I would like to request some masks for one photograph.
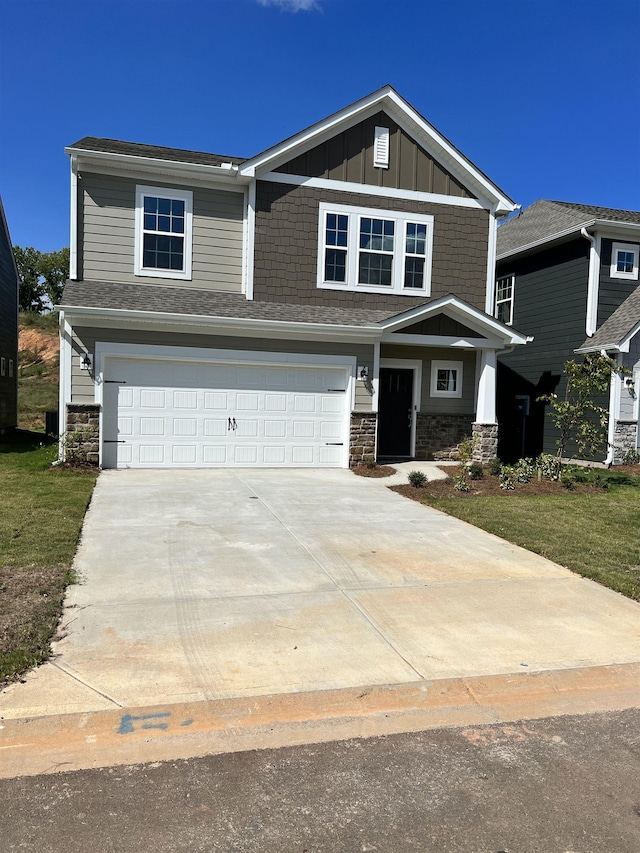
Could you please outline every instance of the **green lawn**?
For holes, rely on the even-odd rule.
[[[65,584],[70,580],[70,569],[76,549],[84,515],[92,493],[97,474],[56,469],[49,467],[57,455],[57,444],[47,443],[43,434],[18,430],[12,438],[0,437],[0,681],[16,676],[23,670],[48,657],[50,637],[58,621]]]
[[[570,493],[560,496],[525,496],[475,497],[470,499],[423,497],[423,502],[547,558],[583,576],[597,581],[633,599],[640,600],[640,487],[618,486],[606,491],[575,495]]]

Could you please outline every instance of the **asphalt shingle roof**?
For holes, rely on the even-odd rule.
[[[345,308],[310,305],[249,301],[244,295],[195,289],[100,281],[67,281],[59,307],[81,307],[173,313],[188,316],[200,316],[343,325],[348,326],[370,326],[404,312],[386,310]]]
[[[539,200],[498,228],[497,241],[497,253],[499,257],[507,254],[511,254],[528,245],[544,240],[564,231],[577,230],[595,219],[640,224],[640,211],[632,211],[572,203],[546,200]]]
[[[594,334],[583,343],[580,349],[605,348],[618,345],[640,321],[640,286],[638,286]]]
[[[136,143],[97,137],[87,136],[74,143],[70,148],[105,153],[112,153],[200,165],[219,166],[223,163],[231,162],[235,165],[243,163],[246,158],[227,156],[174,148]]]

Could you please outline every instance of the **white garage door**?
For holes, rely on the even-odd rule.
[[[106,361],[103,401],[103,467],[198,467],[237,466],[340,467],[346,464],[347,398],[348,378],[346,368],[187,362],[109,357]]]

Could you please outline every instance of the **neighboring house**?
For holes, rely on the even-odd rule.
[[[496,453],[495,379],[497,350],[526,343],[526,337],[493,317],[496,221],[516,209],[512,200],[388,86],[250,159],[246,159],[87,137],[66,149],[71,159],[71,270],[61,303],[61,412],[66,415],[67,449],[83,446],[102,467],[306,466],[345,467],[376,458],[440,457],[453,453],[464,435],[477,434],[477,455],[487,459]]]
[[[0,198],[0,434],[17,426],[18,415],[17,410],[18,346],[18,325],[19,279],[3,205]]]
[[[563,395],[566,386],[563,374],[563,363],[591,351],[604,351],[632,373],[615,377],[608,400],[600,401],[609,408],[609,451],[601,460],[620,462],[624,452],[638,447],[638,391],[640,384],[640,297],[638,271],[640,243],[640,212],[540,200],[498,228],[495,316],[535,337],[524,352],[517,350],[499,356],[498,409],[500,425],[500,456],[506,460],[555,450],[557,435],[544,404],[536,401],[539,396],[553,392]]]

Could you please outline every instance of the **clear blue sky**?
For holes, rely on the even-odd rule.
[[[640,0],[297,0],[0,0],[0,187],[14,244],[50,251],[68,244],[69,165],[63,148],[86,134],[240,156],[251,156],[385,84],[389,83],[515,200],[525,207],[540,197],[640,210]]]

